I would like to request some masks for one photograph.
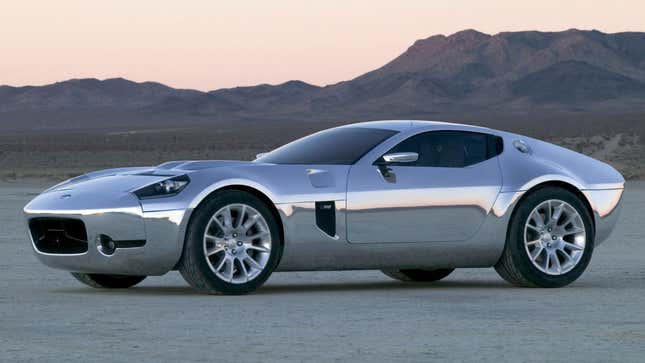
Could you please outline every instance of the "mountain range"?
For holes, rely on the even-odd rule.
[[[608,115],[620,113],[645,114],[645,33],[635,32],[607,34],[602,32],[571,29],[560,32],[506,32],[490,35],[473,30],[465,30],[448,36],[437,35],[414,42],[405,52],[380,68],[350,80],[322,87],[299,81],[291,81],[277,85],[262,85],[215,90],[208,92],[172,88],[156,82],[139,83],[120,78],[102,80],[94,79],[74,79],[43,86],[12,87],[0,85],[0,128],[7,130],[64,128],[69,129],[127,127],[142,128],[161,125],[209,124],[218,121],[271,121],[352,120],[402,118],[434,119],[445,115],[571,114]]]

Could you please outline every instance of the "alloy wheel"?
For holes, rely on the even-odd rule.
[[[533,265],[542,272],[551,275],[562,275],[572,270],[582,258],[585,249],[586,239],[586,231],[584,223],[578,211],[571,205],[561,200],[551,199],[538,204],[529,215],[524,227],[524,244],[526,252]]]
[[[271,234],[266,220],[257,210],[247,204],[229,204],[218,210],[211,218],[205,230],[203,239],[204,253],[210,269],[222,280],[234,284],[241,284],[251,281],[261,273],[268,263],[272,245]]]

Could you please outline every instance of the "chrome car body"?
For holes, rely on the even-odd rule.
[[[288,165],[235,161],[173,161],[154,167],[113,169],[88,174],[54,186],[33,199],[24,209],[27,223],[40,218],[68,218],[84,222],[88,249],[79,253],[53,253],[41,250],[32,237],[32,245],[37,257],[47,266],[76,272],[143,275],[161,275],[173,269],[181,258],[187,226],[194,210],[211,194],[226,188],[244,189],[255,194],[272,206],[282,226],[283,254],[276,271],[411,268],[489,267],[496,263],[503,251],[510,217],[517,203],[527,191],[545,183],[554,183],[570,189],[583,197],[593,215],[596,245],[607,239],[616,222],[624,186],[624,178],[609,165],[569,150],[536,139],[481,127],[428,121],[378,121],[341,126],[352,128],[366,127],[393,130],[398,132],[364,154],[354,165]],[[414,168],[393,164],[388,170],[397,177],[395,182],[386,178],[375,162],[397,144],[415,134],[441,130],[469,131],[499,136],[503,143],[503,153],[484,161],[464,168]],[[179,175],[187,175],[191,181],[179,194],[161,198],[139,198],[132,192],[148,185]],[[334,227],[331,234],[317,223],[317,207],[332,204]],[[124,245],[108,255],[101,250],[101,239],[106,236],[115,241],[142,241],[139,245]]]

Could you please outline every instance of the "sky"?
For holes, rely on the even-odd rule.
[[[490,34],[506,31],[530,30],[559,31],[571,28],[600,30],[604,32],[645,31],[645,0],[586,1],[570,0],[486,0],[411,0],[407,1],[327,0],[321,1],[263,0],[112,0],[106,1],[74,0],[0,0],[0,84],[17,86],[46,84],[73,78],[95,77],[100,79],[122,77],[137,81],[156,81],[175,87],[205,90],[265,83],[276,84],[295,79],[318,85],[326,85],[353,78],[383,65],[403,52],[416,40],[439,34],[448,35],[464,29],[474,29]]]

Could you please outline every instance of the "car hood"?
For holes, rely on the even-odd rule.
[[[207,169],[227,167],[263,165],[247,161],[207,160],[205,161],[173,161],[164,163],[154,167],[134,167],[109,169],[92,172],[69,179],[50,188],[44,192],[48,192],[66,190],[83,190],[87,189],[100,190],[107,192],[115,191],[120,192],[130,192],[142,187],[155,183],[174,176],[189,174]]]
[[[155,170],[162,173],[165,171],[175,171],[182,172],[180,171],[188,172],[200,170],[224,167],[249,166],[258,165],[262,165],[263,164],[246,161],[220,160],[202,160],[200,161],[172,161],[161,164],[155,168]]]

